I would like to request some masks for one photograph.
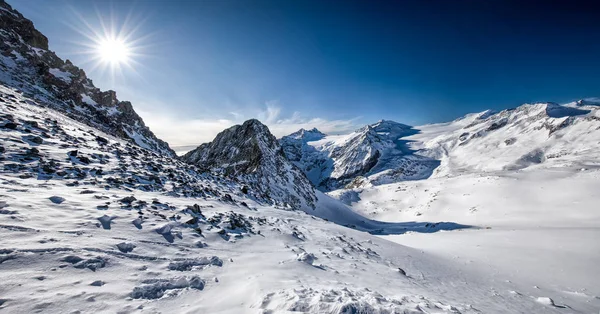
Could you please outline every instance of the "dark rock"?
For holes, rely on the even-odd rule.
[[[26,138],[27,140],[36,144],[41,144],[43,143],[43,139],[41,137],[35,136],[30,137]]]
[[[78,156],[78,160],[82,163],[86,164],[90,164],[91,162],[91,161],[88,157],[82,156]]]
[[[48,198],[50,199],[49,200],[56,204],[60,204],[66,200],[62,197],[58,196],[52,196]]]
[[[17,128],[18,126],[18,124],[11,122],[4,124],[4,126],[2,127],[9,129],[13,129],[13,130]]]
[[[100,136],[96,136],[96,141],[101,145],[105,145],[109,143],[108,139],[105,138]]]
[[[134,251],[132,250],[136,247],[134,244],[125,242],[121,242],[123,243],[119,243],[116,245],[120,252],[127,253]]]
[[[134,196],[128,196],[123,198],[119,201],[122,203],[126,204],[130,204],[137,200]]]

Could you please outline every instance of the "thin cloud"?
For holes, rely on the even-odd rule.
[[[192,119],[181,117],[169,112],[138,110],[148,127],[161,139],[167,141],[172,148],[179,154],[185,153],[200,144],[212,141],[217,134],[225,129],[255,117],[267,125],[272,133],[279,138],[294,132],[302,128],[307,129],[317,128],[327,134],[342,134],[350,132],[357,128],[356,121],[361,117],[345,120],[329,120],[317,117],[306,118],[299,112],[294,112],[290,117],[281,117],[281,106],[275,101],[271,101],[265,104],[265,108],[254,114],[246,114],[239,112],[229,112],[228,116],[234,119]]]

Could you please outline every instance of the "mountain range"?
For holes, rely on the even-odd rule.
[[[467,115],[450,122],[415,127],[384,119],[343,135],[327,135],[315,129],[298,131],[278,139],[256,118],[222,131],[213,140],[179,156],[147,127],[130,102],[118,100],[114,91],[99,91],[83,70],[49,50],[47,38],[29,20],[0,0],[0,237],[4,238],[0,253],[0,308],[12,312],[138,312],[285,313],[486,313],[491,312],[588,313],[600,306],[600,294],[591,271],[598,259],[595,237],[600,216],[595,209],[600,165],[600,99],[590,98],[565,104],[533,103],[498,112],[486,111]],[[561,265],[539,265],[538,261],[504,262],[507,255],[518,260],[533,250]],[[504,253],[506,239],[525,251]],[[573,239],[584,242],[580,250],[570,249]],[[554,279],[545,271],[570,271]],[[549,238],[559,229],[564,238]],[[484,255],[498,254],[491,263]],[[515,264],[527,269],[525,276]],[[487,239],[483,245],[472,239]]]

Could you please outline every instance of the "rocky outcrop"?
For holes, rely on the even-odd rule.
[[[69,60],[63,61],[53,52],[48,49],[48,39],[36,29],[31,21],[25,18],[4,1],[0,0],[0,82],[22,92],[29,97],[37,100],[81,122],[106,132],[125,139],[129,139],[140,146],[166,156],[176,156],[167,143],[157,138],[134,110],[131,103],[118,100],[115,90],[102,91],[96,87],[83,70],[72,64]]]
[[[48,50],[48,41],[47,37],[37,30],[35,28],[32,22],[26,19],[18,12],[14,10],[4,1],[0,1],[0,7],[8,13],[0,15],[0,29],[5,30],[14,30],[19,34],[25,43],[33,47],[41,49]]]
[[[235,178],[250,185],[250,190],[259,191],[264,198],[270,198],[278,205],[289,208],[298,209],[311,209],[315,207],[316,198],[314,188],[302,172],[286,159],[276,138],[272,135],[267,127],[258,120],[253,119],[225,130],[218,134],[212,142],[204,144],[184,155],[182,159],[207,171],[221,173],[229,177]]]

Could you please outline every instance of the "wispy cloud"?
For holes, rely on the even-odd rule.
[[[227,128],[251,118],[256,118],[265,123],[277,138],[295,132],[301,128],[310,129],[315,127],[327,134],[341,134],[350,132],[357,128],[356,122],[360,117],[345,120],[341,119],[335,120],[330,120],[318,117],[305,117],[299,112],[295,112],[290,116],[282,116],[282,108],[277,101],[271,101],[266,103],[264,108],[250,112],[227,112],[227,118],[207,119],[193,119],[179,116],[170,112],[163,112],[139,109],[137,110],[151,130],[160,138],[168,142],[170,146],[180,153],[190,150],[199,144],[212,141],[217,134]]]

